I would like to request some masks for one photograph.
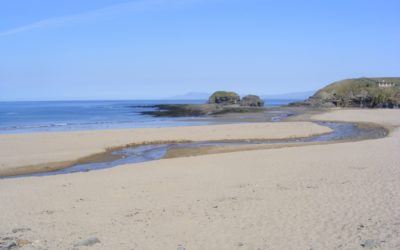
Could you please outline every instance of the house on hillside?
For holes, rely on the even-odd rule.
[[[378,87],[382,88],[386,88],[395,87],[396,85],[395,83],[391,82],[387,82],[384,80],[380,81],[377,82],[378,86]]]

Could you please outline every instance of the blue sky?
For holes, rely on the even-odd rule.
[[[231,0],[73,0],[2,0],[0,4],[0,100],[130,99],[162,98],[190,92],[210,92],[216,90],[232,90],[240,93],[271,94],[315,90],[333,81],[353,77],[400,76],[400,14],[400,0],[311,0],[307,1]]]

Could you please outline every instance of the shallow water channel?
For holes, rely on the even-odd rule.
[[[360,140],[381,138],[387,135],[386,129],[379,127],[358,125],[354,123],[332,122],[316,122],[317,124],[331,128],[333,131],[330,133],[304,138],[285,139],[265,140],[258,140],[218,141],[192,142],[183,143],[144,145],[124,148],[109,152],[111,161],[79,164],[74,165],[70,167],[54,171],[15,176],[5,178],[11,178],[29,176],[43,176],[63,174],[78,172],[83,172],[101,169],[111,168],[120,165],[138,163],[161,159],[166,155],[169,150],[179,148],[188,148],[217,147],[232,146],[255,145],[264,145],[285,144],[289,145],[298,144],[302,145],[307,144],[321,142],[337,142],[351,140]]]

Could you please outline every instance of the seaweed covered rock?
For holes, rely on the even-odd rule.
[[[233,92],[221,91],[215,91],[209,98],[208,103],[211,104],[230,105],[235,104],[239,104],[240,102],[240,97],[237,93]]]
[[[243,97],[240,103],[241,106],[252,107],[260,107],[264,106],[264,102],[259,96],[253,95],[248,95]]]

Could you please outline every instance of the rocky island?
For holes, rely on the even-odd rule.
[[[346,107],[369,108],[400,108],[400,77],[386,77],[384,78],[366,78],[348,79],[335,82],[319,90],[312,96],[303,102],[291,103],[292,106],[330,107]]]
[[[220,115],[234,113],[248,113],[264,111],[264,101],[259,96],[253,95],[249,95],[245,96],[241,99],[237,93],[225,91],[215,91],[209,98],[207,104],[164,104],[152,106],[157,109],[154,111],[148,111],[142,112],[142,114],[160,117],[186,117],[193,116],[216,115]]]

